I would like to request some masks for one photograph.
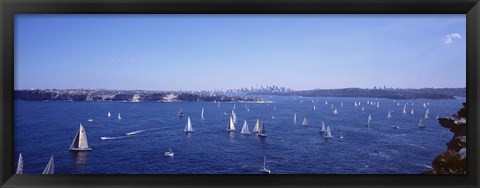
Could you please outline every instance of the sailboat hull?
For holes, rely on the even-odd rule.
[[[68,150],[73,151],[90,151],[93,149],[89,148],[71,148]]]
[[[265,169],[260,169],[261,172],[266,174],[270,174],[272,172],[268,169],[267,169],[263,168]]]

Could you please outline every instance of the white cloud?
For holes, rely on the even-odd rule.
[[[444,44],[450,44],[452,43],[454,38],[458,38],[460,39],[463,37],[458,33],[452,33],[447,35],[446,35],[444,39]]]

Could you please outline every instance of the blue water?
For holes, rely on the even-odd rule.
[[[371,98],[302,98],[270,96],[264,96],[273,103],[222,103],[219,108],[214,102],[174,102],[170,103],[152,102],[131,103],[127,102],[71,102],[49,101],[15,101],[14,147],[16,160],[21,152],[24,159],[24,174],[37,174],[42,172],[52,154],[55,158],[55,174],[257,174],[263,166],[263,157],[267,156],[267,167],[275,174],[416,174],[429,170],[433,159],[446,149],[446,144],[453,136],[448,129],[441,127],[435,119],[436,115],[447,116],[446,112],[455,113],[461,108],[465,98],[450,100],[399,100],[400,106],[389,99],[378,99],[380,107],[367,105],[367,101],[378,101]],[[92,152],[70,152],[69,148],[79,127],[80,122],[84,125]],[[240,134],[243,121],[247,120],[251,132],[257,118],[265,123],[268,137],[263,140],[253,134],[245,136]],[[238,118],[237,131],[230,135],[226,130],[230,114],[234,104]],[[322,121],[332,129],[333,139],[326,141],[318,130]],[[426,128],[422,129],[417,127],[419,120],[424,116],[425,110],[422,105],[429,102],[430,119],[424,121]],[[195,133],[186,135],[183,131],[187,121],[186,116],[190,116]],[[175,154],[174,158],[164,157],[163,153],[171,147]],[[176,114],[181,106],[184,110],[185,118],[178,118]],[[361,112],[361,107],[354,107],[354,101],[360,101],[366,112]],[[310,126],[305,127],[300,124],[306,115]],[[332,114],[331,104],[338,108],[339,115]],[[407,115],[401,115],[402,107],[407,102]],[[200,119],[201,107],[205,107],[205,119]],[[369,113],[372,117],[370,128],[366,126]],[[388,110],[393,111],[391,120],[387,119]],[[122,114],[123,120],[116,120],[117,112]],[[297,113],[297,124],[293,123],[293,113]],[[94,122],[87,122],[88,117],[93,117]],[[393,129],[391,125],[398,125],[401,129]],[[414,107],[415,115],[410,114],[410,109]],[[345,139],[339,140],[340,130]],[[112,114],[112,118],[106,117],[109,110]],[[103,136],[111,139],[102,140]],[[340,107],[342,101],[344,106]],[[129,136],[125,135],[134,132]]]

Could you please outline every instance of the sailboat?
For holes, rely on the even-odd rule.
[[[406,107],[404,107],[402,113],[404,116],[406,113]]]
[[[193,133],[194,131],[192,127],[191,121],[189,116],[188,115],[188,120],[186,126],[184,130],[185,133]]]
[[[234,103],[233,105],[233,109],[236,109],[236,105]]]
[[[230,132],[235,131],[234,120],[233,122],[233,118],[231,115],[230,119],[229,124],[227,128],[227,131]]]
[[[324,137],[325,139],[329,139],[333,138],[333,137],[330,130],[329,126],[327,126],[326,131]]]
[[[267,137],[266,130],[265,129],[265,125],[263,122],[258,136],[263,137]]]
[[[123,119],[122,118],[120,114],[119,112],[117,118],[119,120]]]
[[[392,117],[391,113],[390,112],[389,110],[387,117],[389,119],[393,118]]]
[[[377,102],[376,105],[377,103],[377,108],[379,108],[379,101],[377,101]]]
[[[414,109],[411,110],[411,115],[414,115]]]
[[[305,116],[304,119],[302,123],[303,126],[307,126],[308,124],[307,119]]]
[[[253,133],[259,133],[260,131],[260,125],[261,127],[260,122],[258,118],[257,119],[255,126],[253,130]]]
[[[424,119],[429,119],[428,113],[425,113]]]
[[[356,101],[355,100],[354,106],[357,107],[358,105]]]
[[[371,121],[372,119],[370,114],[368,117],[367,127],[369,127]]]
[[[362,112],[364,112],[365,108],[366,107],[362,107]]]
[[[426,108],[427,108],[426,104],[424,103],[423,102],[423,107]]]
[[[109,117],[111,117],[111,113],[109,111],[107,114],[107,117],[111,118]]]
[[[438,114],[436,117],[436,120],[440,119],[439,118]]]
[[[170,150],[166,152],[165,151],[164,156],[170,157],[174,157],[174,153],[171,149],[171,148],[168,149]]]
[[[343,102],[341,102],[341,107],[343,107]]]
[[[323,121],[322,120],[322,125],[320,131],[321,132],[325,133],[326,131],[325,126]]]
[[[204,108],[202,108],[201,114],[201,118],[204,119]]]
[[[20,152],[18,161],[17,165],[16,174],[23,174],[23,158],[21,153]]]
[[[316,110],[316,106],[314,104],[313,109],[314,110]]]
[[[233,122],[236,123],[237,121],[237,117],[234,111],[235,110],[232,110],[232,114],[231,115],[233,119]]]
[[[325,101],[325,105],[328,105],[328,101]]]
[[[397,102],[397,106],[400,106],[399,102]]]
[[[331,109],[335,108],[334,107],[333,103],[332,105],[331,103]]]
[[[342,139],[344,138],[342,132],[343,131],[340,131],[340,135],[339,138]]]
[[[297,120],[296,115],[296,113],[294,113],[294,119],[293,120],[295,125],[296,123],[296,118]]]
[[[89,151],[93,149],[89,148],[88,143],[86,132],[82,124],[80,124],[80,127],[76,134],[76,135],[69,149],[71,151]]]
[[[93,122],[93,120],[91,116],[91,114],[89,118],[89,119],[86,121]]]
[[[333,112],[334,114],[338,114],[338,112],[336,108],[335,109]]]
[[[248,125],[246,120],[244,120],[244,122],[241,132],[241,134],[246,135],[250,135],[251,134],[249,130]]]
[[[53,155],[52,155],[47,165],[42,173],[43,174],[54,174],[54,160]]]
[[[264,173],[270,174],[272,172],[270,170],[266,168],[266,156],[264,156],[264,164],[263,169],[260,169],[261,172]]]
[[[423,122],[423,118],[422,120],[421,118],[418,124],[418,127],[421,128],[425,128],[425,126]]]
[[[179,112],[177,114],[178,117],[183,117],[184,115],[184,113],[182,107],[180,107]]]
[[[427,107],[426,111],[427,115],[429,113],[429,109]]]

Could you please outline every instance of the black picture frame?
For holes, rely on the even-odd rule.
[[[286,187],[369,187],[373,186],[410,187],[416,186],[421,187],[479,187],[479,137],[480,133],[478,128],[479,86],[480,20],[480,4],[478,0],[326,0],[250,0],[246,1],[228,0],[109,0],[45,0],[41,1],[25,0],[4,0],[0,2],[1,20],[1,45],[0,128],[0,186],[5,187],[148,187],[154,186],[159,187]],[[270,175],[266,176],[252,175],[20,175],[14,175],[13,136],[14,102],[13,98],[14,84],[14,14],[159,14],[167,14],[272,14],[424,14],[466,14],[467,48],[466,54],[467,60],[467,103],[468,121],[467,144],[469,149],[467,153],[467,175],[427,175],[423,174],[415,175]]]

